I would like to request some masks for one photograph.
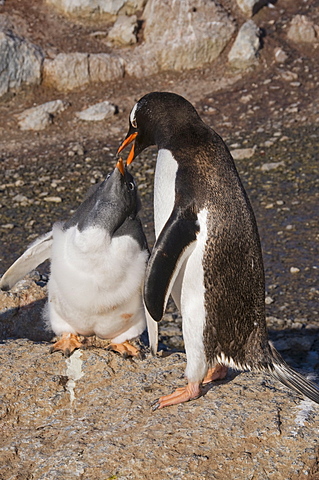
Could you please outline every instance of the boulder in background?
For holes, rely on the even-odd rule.
[[[11,90],[17,90],[23,85],[36,85],[40,84],[41,78],[41,71],[44,55],[41,49],[24,38],[18,36],[10,30],[4,31],[3,29],[0,33],[0,97]]]

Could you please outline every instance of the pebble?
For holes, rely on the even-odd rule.
[[[101,121],[109,117],[113,116],[116,112],[116,106],[107,101],[105,101],[94,105],[80,112],[76,112],[76,117],[84,121]]]
[[[19,194],[15,196],[12,199],[12,201],[19,203],[28,203],[29,201],[29,200],[26,196]]]
[[[256,146],[255,146],[251,148],[237,149],[231,150],[231,154],[235,160],[240,160],[247,159],[251,158],[254,154],[256,149]]]
[[[7,224],[3,224],[2,223],[1,228],[9,230],[13,229],[15,225],[13,223],[9,223]]]
[[[48,196],[44,198],[44,201],[49,202],[55,203],[59,203],[62,202],[62,198],[57,196]]]
[[[279,161],[281,162],[271,162],[263,164],[260,168],[263,172],[267,172],[278,168],[279,167],[283,167],[285,166],[285,162],[283,161]]]
[[[300,272],[300,269],[296,267],[291,267],[290,269],[290,273],[294,273],[292,274]]]
[[[265,299],[265,304],[268,305],[272,304],[274,301],[274,299],[272,297],[268,296],[266,296]]]
[[[273,140],[268,140],[264,142],[263,146],[268,148],[272,146],[273,146],[274,142]]]
[[[279,63],[283,63],[288,59],[288,55],[287,54],[282,48],[278,47],[275,50],[275,61]]]

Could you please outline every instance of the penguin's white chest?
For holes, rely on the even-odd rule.
[[[51,272],[49,287],[49,302],[51,327],[57,334],[68,332],[85,335],[91,335],[95,334],[103,338],[114,338],[133,328],[135,336],[140,334],[145,324],[141,293],[142,284],[148,255],[147,251],[143,251],[135,240],[129,236],[113,237],[112,239],[104,229],[91,227],[80,233],[75,225],[64,232],[59,226],[54,226],[53,232],[54,238],[52,251]],[[140,331],[136,333],[133,327],[137,325]]]
[[[165,149],[160,149],[158,153],[155,175],[154,186],[154,212],[155,234],[157,239],[171,213],[175,202],[175,183],[178,164],[169,150]]]

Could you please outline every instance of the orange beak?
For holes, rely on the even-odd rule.
[[[118,149],[117,154],[118,154],[128,145],[133,142],[138,134],[139,133],[135,132],[127,137],[122,143]],[[133,144],[130,151],[129,155],[127,159],[127,165],[128,165],[133,161],[134,157],[134,144]]]
[[[123,161],[121,157],[120,157],[116,165],[116,166],[122,175],[124,176],[125,173]]]

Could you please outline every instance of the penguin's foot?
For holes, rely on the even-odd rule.
[[[55,343],[54,344],[50,349],[50,353],[52,353],[56,351],[62,351],[64,355],[64,356],[69,357],[73,352],[75,350],[79,348],[83,347],[83,345],[75,334],[69,333],[63,333],[62,338]]]
[[[225,378],[228,372],[228,367],[225,366],[220,364],[217,364],[217,365],[209,369],[205,377],[202,382],[203,385],[207,384],[216,380],[221,380]]]
[[[119,353],[124,357],[134,357],[141,358],[141,353],[139,349],[132,345],[127,341],[126,341],[122,343],[111,343],[107,348],[108,350],[112,350]]]
[[[191,382],[185,387],[177,388],[172,394],[161,397],[154,403],[152,409],[154,410],[163,408],[167,406],[174,405],[192,400],[197,398],[201,396],[202,394],[200,387],[200,382]]]

